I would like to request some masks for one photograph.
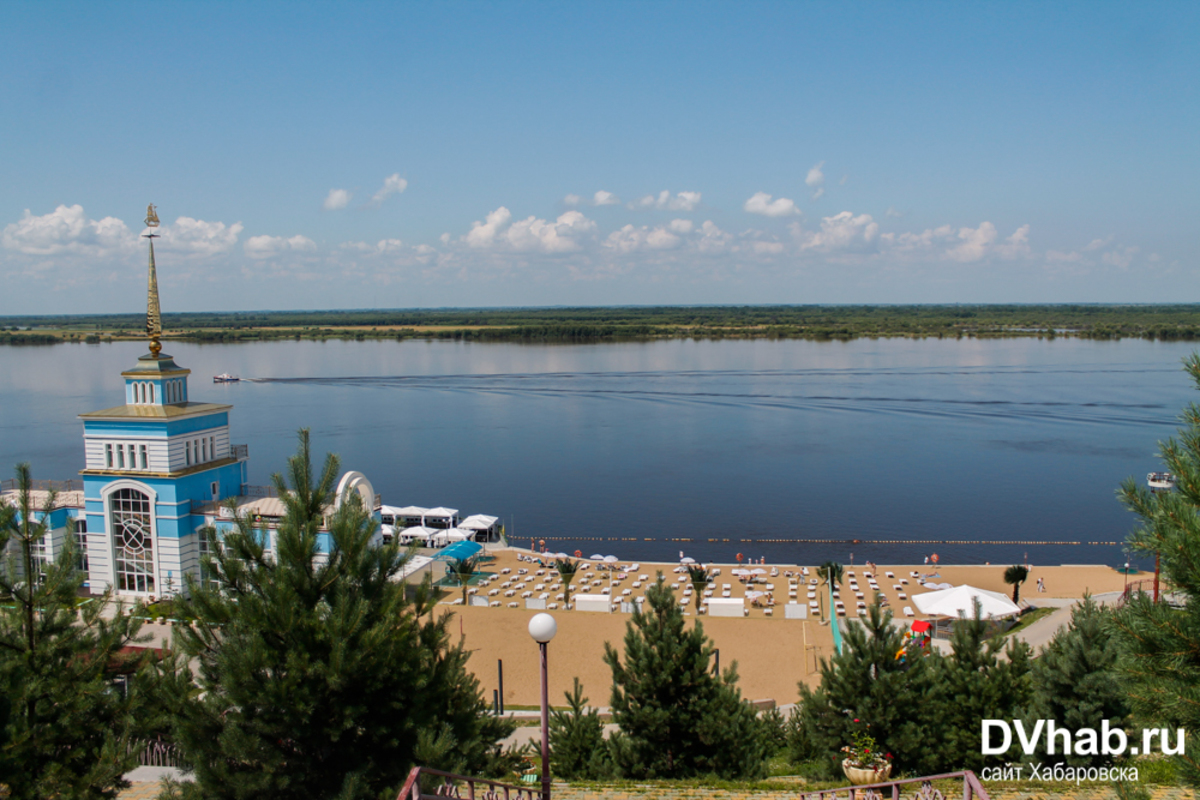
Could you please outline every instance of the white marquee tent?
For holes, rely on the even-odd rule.
[[[971,618],[974,614],[974,602],[978,600],[981,607],[981,617],[985,619],[1012,616],[1020,613],[1020,608],[1008,597],[1001,593],[981,589],[964,584],[959,586],[926,593],[913,595],[912,600],[922,614],[930,616],[963,617]]]

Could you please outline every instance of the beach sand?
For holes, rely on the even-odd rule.
[[[811,616],[808,620],[784,619],[782,606],[776,605],[775,616],[767,617],[762,609],[754,608],[746,618],[699,617],[705,631],[719,649],[722,670],[737,662],[742,694],[749,700],[772,699],[781,705],[797,701],[800,680],[814,686],[820,681],[816,661],[833,653],[831,629]],[[469,665],[489,701],[498,685],[497,660],[503,660],[505,704],[534,706],[540,702],[538,649],[527,632],[528,620],[539,611],[526,610],[520,596],[506,597],[501,593],[497,598],[505,604],[500,608],[439,605],[437,613],[454,615],[448,624],[454,641],[461,639],[472,653]],[[608,706],[612,674],[603,659],[605,641],[621,652],[629,614],[559,610],[551,610],[558,624],[558,634],[549,646],[550,704],[563,706],[563,693],[571,689],[573,677],[579,677],[592,706]],[[899,618],[905,605],[912,606],[912,592],[923,592],[909,573],[938,574],[933,580],[958,585],[962,583],[1011,595],[1012,588],[1002,581],[1007,565],[971,566],[878,565],[878,585]],[[1038,597],[1069,598],[1122,590],[1126,577],[1108,566],[1034,566],[1020,596],[1036,605]],[[518,550],[492,551],[498,560],[484,568],[490,572],[538,568],[517,559]],[[764,569],[778,568],[780,577],[766,579],[774,584],[777,603],[788,602],[786,571],[798,571],[797,565],[766,564]],[[660,570],[668,582],[675,582],[677,564],[641,563],[637,573],[653,576]],[[716,584],[731,583],[734,598],[742,596],[746,588],[729,573],[736,565],[718,564],[722,571]],[[894,584],[907,577],[908,602],[899,600]],[[853,571],[863,587],[864,566],[845,567],[846,575]],[[852,596],[843,588],[842,595],[848,606],[848,619],[854,619]],[[1040,596],[1035,585],[1040,576],[1047,590]],[[627,578],[617,589],[632,587],[632,578]],[[460,594],[454,589],[445,598],[450,602]],[[507,608],[507,602],[520,602],[521,608]],[[894,572],[896,581],[885,578],[886,571]],[[1131,576],[1132,581],[1149,577],[1143,574]],[[800,602],[807,601],[804,590],[799,591]],[[698,619],[694,615],[687,617],[689,626]],[[809,565],[810,577],[816,575],[815,567]],[[806,641],[809,648],[806,668]]]

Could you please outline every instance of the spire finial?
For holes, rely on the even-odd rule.
[[[162,348],[160,340],[162,335],[161,318],[153,244],[153,238],[158,238],[158,234],[152,232],[142,237],[150,239],[149,252],[148,303],[146,329],[150,342],[150,351],[153,358],[158,358]],[[154,205],[150,203],[145,223],[148,228],[155,228],[159,226],[159,219]]]

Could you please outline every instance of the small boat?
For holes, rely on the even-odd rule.
[[[1171,490],[1175,488],[1176,482],[1175,476],[1169,472],[1150,472],[1147,477],[1147,485],[1152,490]]]
[[[241,378],[226,373],[224,373],[213,377],[214,383],[226,383],[239,382]]]

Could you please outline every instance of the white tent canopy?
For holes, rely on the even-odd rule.
[[[477,514],[468,517],[460,522],[458,528],[477,531],[488,530],[498,521],[497,517],[487,515]]]
[[[413,506],[399,507],[382,505],[380,509],[382,515],[388,515],[406,517],[421,517],[428,511],[423,507]]]
[[[981,589],[964,584],[953,588],[913,595],[912,600],[922,614],[930,616],[964,617],[972,618],[974,614],[974,602],[978,600],[981,607],[981,615],[984,619],[1010,616],[1020,614],[1020,608],[1008,597],[1001,593]]]
[[[437,507],[424,510],[424,516],[427,518],[434,518],[449,519],[455,517],[458,513],[458,509],[451,509],[443,507]]]
[[[419,539],[427,541],[432,537],[443,532],[438,530],[430,529],[419,526],[415,526],[404,529],[397,535],[403,540]]]

